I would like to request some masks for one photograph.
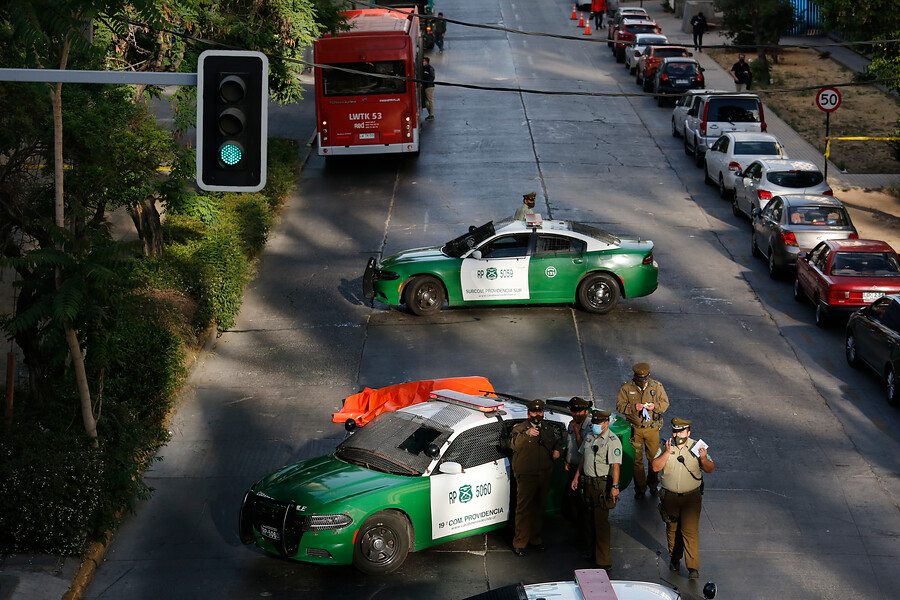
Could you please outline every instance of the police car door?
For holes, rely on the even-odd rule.
[[[557,234],[539,233],[529,267],[529,282],[532,300],[538,300],[550,302],[565,302],[574,300],[577,286],[585,270],[584,252],[587,246],[586,241]]]
[[[461,464],[463,473],[440,473],[439,468],[430,476],[431,492],[432,538],[437,539],[488,527],[499,528],[509,520],[510,498],[510,471],[509,460],[501,449],[502,423],[496,421],[459,433],[441,458],[441,464],[452,462]]]
[[[528,300],[530,296],[528,276],[529,250],[532,235],[529,231],[498,236],[484,243],[474,252],[462,261],[460,277],[463,301],[510,300]]]

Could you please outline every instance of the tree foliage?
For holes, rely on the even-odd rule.
[[[723,13],[723,26],[726,36],[738,45],[755,47],[763,73],[768,74],[768,61],[766,57],[767,48],[777,45],[783,33],[793,28],[796,23],[795,10],[790,0],[716,0],[715,9]]]

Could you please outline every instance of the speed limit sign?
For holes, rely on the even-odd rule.
[[[820,89],[816,96],[816,103],[819,109],[826,112],[833,112],[840,106],[842,98],[840,93],[836,88],[830,87]]]

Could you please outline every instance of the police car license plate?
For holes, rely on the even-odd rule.
[[[280,535],[277,529],[273,527],[269,526],[263,525],[260,529],[263,536],[269,539],[274,540],[280,540]]]
[[[863,292],[863,301],[869,303],[873,302],[879,298],[883,295],[881,292]]]
[[[687,79],[676,79],[676,84],[681,85],[685,85],[689,84],[689,80]]]
[[[359,135],[359,139],[375,139],[375,134],[373,133],[360,133]]]

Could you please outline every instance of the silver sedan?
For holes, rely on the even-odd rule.
[[[705,154],[705,182],[710,185],[718,185],[722,199],[731,199],[735,191],[735,173],[748,166],[756,159],[765,158],[787,158],[787,154],[783,146],[774,135],[766,133],[736,132],[727,132],[720,136]]]
[[[648,46],[655,45],[663,45],[667,44],[667,36],[660,34],[636,34],[634,41],[634,45],[630,48],[626,50],[625,57],[625,66],[633,76],[638,66],[638,60]]]
[[[821,241],[829,239],[858,239],[858,233],[842,203],[836,197],[823,195],[781,195],[773,197],[764,208],[754,208],[752,216],[751,248],[753,255],[762,257],[767,260],[769,274],[773,279],[778,277],[782,270],[795,266],[798,255],[801,251],[809,251]]]
[[[831,188],[825,181],[824,176],[815,164],[809,161],[788,159],[756,159],[745,169],[735,173],[735,192],[733,202],[733,211],[736,217],[744,214],[749,216],[755,208],[764,208],[773,196],[781,194],[816,194],[833,195]]]

